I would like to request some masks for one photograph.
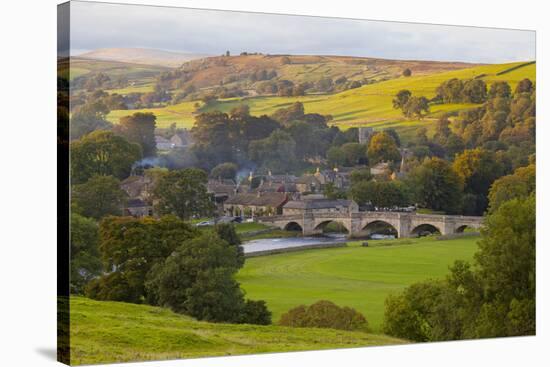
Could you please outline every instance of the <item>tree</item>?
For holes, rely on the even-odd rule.
[[[173,216],[165,216],[159,220],[149,217],[144,218],[122,217],[106,217],[101,221],[99,230],[100,236],[100,242],[99,246],[104,268],[111,271],[89,283],[86,294],[91,298],[102,300],[110,300],[137,303],[141,303],[146,300],[154,304],[155,296],[146,293],[145,282],[148,272],[157,264],[163,261],[177,248],[184,242],[197,236],[198,232],[195,228]]]
[[[327,159],[330,166],[336,167],[340,167],[345,165],[346,163],[346,156],[345,154],[340,147],[334,146],[327,151]]]
[[[361,205],[370,204],[376,207],[383,207],[404,206],[410,204],[404,187],[401,183],[394,181],[362,181],[353,185],[350,191],[351,198],[359,204]]]
[[[214,230],[219,237],[223,240],[227,242],[229,246],[235,246],[237,249],[237,265],[240,269],[244,264],[245,260],[243,247],[241,246],[242,242],[240,237],[236,231],[235,226],[231,223],[219,223],[214,226]]]
[[[385,132],[380,132],[373,135],[369,143],[367,152],[367,156],[371,164],[375,164],[384,161],[390,161],[397,162],[401,160],[401,155],[399,151],[395,142],[391,136]]]
[[[148,112],[148,113],[137,112],[132,115],[121,117],[118,124],[114,127],[114,132],[124,137],[128,141],[139,144],[142,148],[142,152],[145,157],[153,156],[156,155],[155,126],[156,128],[156,116],[152,113]]]
[[[249,147],[249,155],[252,160],[264,168],[268,168],[276,172],[284,172],[292,168],[294,164],[296,143],[288,133],[282,130],[276,130],[267,138],[250,142]]]
[[[464,86],[462,80],[455,78],[448,80],[443,82],[436,90],[438,97],[445,103],[458,103],[462,102],[463,94],[463,90]]]
[[[340,148],[345,157],[345,161],[346,165],[351,167],[357,165],[361,163],[366,163],[366,150],[365,145],[353,142],[351,143],[347,143],[343,144]]]
[[[513,199],[504,203],[497,209],[486,217],[478,250],[474,257],[475,268],[463,261],[458,261],[450,268],[450,272],[446,279],[438,281],[428,281],[411,285],[398,295],[387,297],[383,329],[386,334],[417,341],[451,340],[524,335],[534,335],[536,331],[536,317],[535,310],[536,300],[535,281],[536,277],[535,256],[535,195],[531,194],[527,199]]]
[[[412,74],[411,70],[408,68],[407,68],[403,70],[402,75],[405,77],[410,77]]]
[[[93,220],[82,216],[73,212],[71,213],[70,238],[70,275],[70,289],[71,293],[82,294],[87,283],[101,274],[102,264],[98,247],[98,239],[99,239],[97,223]]]
[[[483,80],[479,79],[467,80],[469,81],[464,82],[463,86],[462,95],[462,102],[469,103],[484,103],[487,99],[487,88],[486,84]]]
[[[215,179],[228,179],[235,180],[238,168],[236,164],[231,162],[227,162],[218,165],[212,169],[212,170],[209,176]]]
[[[412,94],[409,90],[400,90],[396,95],[393,100],[392,102],[395,109],[401,109],[405,106]]]
[[[291,122],[301,120],[304,116],[304,105],[300,102],[294,102],[290,107],[286,108],[282,108],[275,111],[271,116],[275,120],[283,125],[287,125]]]
[[[365,169],[358,169],[351,171],[350,176],[350,180],[352,185],[356,184],[360,182],[365,182],[370,180],[374,177],[373,176],[370,171],[371,170],[367,168]]]
[[[497,81],[493,83],[492,83],[488,94],[489,98],[501,97],[502,98],[509,98],[511,95],[511,89],[508,83],[504,81]]]
[[[92,101],[76,108],[70,119],[70,139],[77,139],[96,130],[109,130],[112,128],[112,124],[105,119],[109,111],[108,107],[101,101]]]
[[[213,210],[213,204],[207,192],[206,184],[207,182],[207,176],[205,172],[199,169],[192,168],[170,171],[159,180],[154,190],[154,197],[157,199],[156,208],[160,214],[173,214],[185,220],[195,217],[207,216],[211,214]]]
[[[187,314],[201,320],[216,322],[251,323],[255,321],[265,324],[268,313],[265,304],[259,303],[246,305],[243,293],[234,279],[234,275],[239,267],[237,248],[220,239],[214,232],[207,232],[200,236],[185,242],[165,260],[163,264],[155,267],[148,276],[147,287],[149,292],[157,295],[159,304],[170,308],[176,312]]]
[[[300,305],[290,310],[286,313],[282,315],[279,324],[284,326],[299,327],[305,327],[328,328],[344,330],[357,330],[368,331],[368,323],[365,317],[354,309],[347,307],[340,307],[330,301],[322,300],[308,306]]]
[[[453,163],[453,169],[464,182],[464,188],[465,192],[475,194],[478,198],[477,213],[481,215],[487,206],[487,196],[489,188],[493,181],[503,174],[503,169],[502,165],[496,158],[493,152],[477,148],[478,149],[464,150],[461,154],[457,155]]]
[[[130,143],[123,138],[115,135],[113,132],[98,130],[82,137],[81,139],[71,142],[70,146],[71,162],[71,176],[73,184],[83,183],[91,177],[95,175],[111,175],[119,179],[123,179],[129,176],[133,164],[142,158],[140,146],[138,144]]]
[[[489,207],[491,212],[496,210],[505,202],[515,198],[525,198],[535,191],[535,185],[536,181],[535,172],[536,169],[534,163],[526,167],[522,167],[517,169],[514,174],[501,177],[493,182],[489,191]]]
[[[419,97],[411,96],[403,107],[402,109],[405,116],[409,118],[415,117],[422,118],[424,114],[429,113],[429,102],[427,98],[423,96]]]
[[[332,183],[330,182],[326,184],[325,185],[323,192],[324,196],[329,199],[335,200],[336,199],[345,199],[346,197],[346,192],[342,190],[340,190]]]
[[[415,199],[420,206],[438,211],[444,211],[448,213],[458,213],[461,207],[461,199],[463,183],[459,175],[453,170],[451,165],[444,160],[435,158],[426,158],[421,165],[412,170],[408,177],[408,182],[414,193]]]
[[[82,184],[78,184],[73,186],[71,194],[73,209],[76,212],[86,217],[90,217],[98,220],[108,215],[122,215],[123,207],[126,200],[126,193],[120,187],[120,181],[112,176],[102,176],[96,175],[91,177],[88,181]]]

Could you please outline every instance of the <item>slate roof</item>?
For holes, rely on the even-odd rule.
[[[290,201],[285,204],[283,208],[294,209],[325,209],[337,207],[348,207],[352,205],[353,201],[350,200],[340,199],[333,200],[329,199],[311,199],[309,200],[302,200]]]
[[[262,206],[266,207],[269,206],[275,208],[281,206],[289,199],[285,193],[275,192],[267,192],[260,195],[256,194],[238,194],[226,200],[224,204],[234,205],[255,206]]]

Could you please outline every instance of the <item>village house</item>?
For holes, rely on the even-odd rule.
[[[276,192],[259,192],[253,193],[237,194],[227,199],[223,204],[225,215],[247,217],[264,216],[277,215],[282,214],[283,205],[288,201],[288,196],[286,193]]]
[[[155,139],[156,147],[158,151],[167,151],[171,149],[172,149],[172,145],[171,141],[162,136],[158,135],[155,135]]]
[[[328,184],[333,184],[336,188],[344,190],[349,188],[350,184],[350,170],[346,170],[335,168],[332,170],[326,170],[320,171],[318,167],[315,176],[319,181],[323,188]]]
[[[392,173],[389,162],[380,162],[370,168],[370,172],[375,178],[378,177],[389,177]]]
[[[321,183],[315,175],[307,174],[300,177],[296,182],[296,187],[299,193],[314,193],[322,191]]]
[[[125,215],[131,216],[139,218],[147,216],[153,216],[153,207],[149,204],[142,200],[138,198],[136,199],[129,199],[126,204],[124,211]]]
[[[337,199],[334,200],[330,199],[312,199],[310,200],[306,200],[288,201],[283,207],[283,215],[294,215],[319,214],[338,213],[349,214],[359,212],[359,207],[353,200]]]
[[[132,175],[121,182],[120,187],[128,196],[128,200],[124,209],[124,214],[138,217],[149,216],[153,215],[152,199],[153,181],[152,177],[145,175]]]
[[[237,185],[234,180],[228,179],[209,179],[207,183],[207,192],[212,196],[215,203],[219,211],[223,211],[223,203],[229,198],[237,194]]]
[[[185,148],[186,147],[193,144],[192,143],[192,142],[190,134],[187,130],[183,130],[173,135],[170,139],[171,145],[172,143],[172,148],[177,149]]]

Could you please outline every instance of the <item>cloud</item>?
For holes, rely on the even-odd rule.
[[[77,2],[71,2],[71,49],[88,50],[109,47],[143,47],[195,53],[220,54],[229,49],[233,54],[243,51],[277,54],[322,54],[362,56],[398,59],[439,60],[495,63],[500,62],[535,59],[535,32],[529,31],[389,22],[317,17],[250,13],[134,5]]]

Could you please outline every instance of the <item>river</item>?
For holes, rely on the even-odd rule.
[[[301,237],[279,238],[270,238],[248,241],[244,242],[242,246],[245,254],[264,251],[289,248],[328,243],[334,243],[347,242],[347,238],[345,234],[325,234],[327,235],[316,237]],[[375,240],[395,238],[394,236],[380,235],[373,235],[371,240]]]

